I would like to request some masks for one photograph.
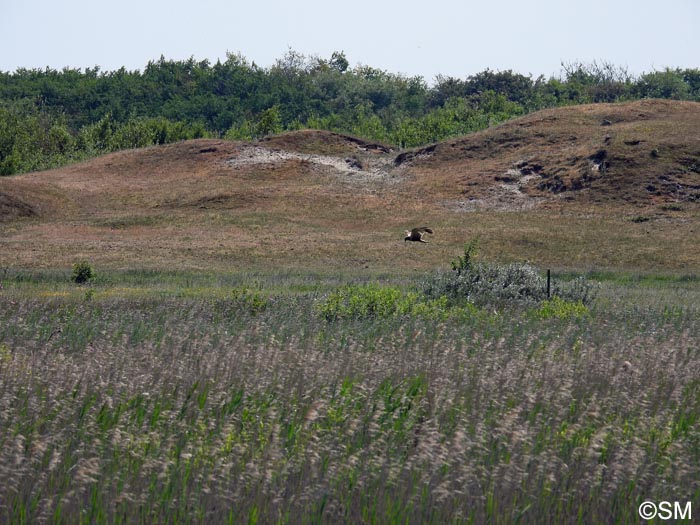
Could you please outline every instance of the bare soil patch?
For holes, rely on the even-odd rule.
[[[263,166],[275,166],[291,161],[308,164],[316,170],[321,172],[344,177],[355,182],[367,182],[385,179],[390,175],[392,168],[392,162],[385,157],[361,157],[357,154],[342,157],[329,155],[323,155],[267,148],[259,145],[245,146],[232,158],[227,161],[227,165],[233,169],[252,168]]]

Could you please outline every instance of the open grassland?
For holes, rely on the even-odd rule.
[[[352,137],[308,130],[285,134],[252,143],[210,139],[115,153],[57,170],[0,178],[0,523],[363,523],[622,524],[638,522],[637,507],[644,500],[700,503],[700,255],[696,241],[700,225],[700,104],[642,100],[628,104],[579,106],[535,113],[472,135],[402,153]],[[70,283],[70,267],[81,260],[95,267],[98,277],[85,287]],[[595,303],[573,293],[581,273],[602,283]],[[403,243],[404,229],[431,226],[430,244]],[[559,298],[545,301],[541,276],[545,268],[553,269]],[[473,264],[467,243],[478,238],[484,263]]]
[[[36,272],[5,273],[0,298],[0,523],[637,523],[637,508],[644,499],[691,501],[700,506],[700,284],[693,278],[634,278],[605,274],[597,300],[588,311],[550,316],[540,306],[446,311],[435,317],[434,311],[326,320],[318,308],[340,284],[368,280],[351,274],[203,274],[140,272],[105,274],[92,287],[69,286],[67,273]],[[405,290],[400,278],[376,274],[371,281]]]
[[[205,213],[195,218],[151,218],[156,224],[132,225],[139,217],[120,219],[125,225],[93,219],[65,224],[24,222],[19,225],[0,225],[0,267],[49,269],[70,267],[79,260],[88,260],[99,269],[133,268],[136,260],[141,267],[152,269],[171,268],[184,272],[213,271],[221,273],[255,269],[267,274],[289,271],[296,273],[334,271],[361,273],[426,271],[442,265],[458,254],[466,241],[477,237],[482,240],[482,253],[488,260],[509,261],[530,261],[542,267],[596,271],[655,273],[660,270],[681,275],[699,273],[700,255],[696,240],[700,227],[700,217],[695,209],[684,213],[670,211],[649,212],[630,210],[626,216],[605,216],[598,213],[560,213],[549,211],[503,212],[478,212],[440,215],[426,209],[411,216],[392,216],[391,208],[362,216],[362,209],[326,211],[321,207],[315,217],[300,223],[279,210],[268,213],[252,212]],[[427,246],[403,242],[404,229],[423,224],[432,226],[436,232]]]
[[[193,271],[239,272],[254,269],[270,273],[281,270],[375,272],[430,270],[455,256],[469,239],[482,238],[484,257],[502,262],[528,260],[540,266],[587,271],[697,273],[700,263],[696,240],[700,227],[700,103],[646,100],[623,104],[598,104],[540,111],[479,132],[417,150],[398,151],[357,138],[307,129],[253,142],[204,139],[114,153],[56,170],[0,178],[0,267],[53,269],[67,268],[82,258],[109,270],[141,268]],[[403,231],[418,226],[429,226],[436,231],[429,247],[403,244]]]

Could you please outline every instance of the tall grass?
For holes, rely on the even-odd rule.
[[[675,303],[666,295],[620,287],[606,293],[586,316],[546,316],[527,309],[438,319],[412,314],[326,319],[316,311],[321,297],[315,293],[279,295],[265,301],[262,294],[239,291],[210,298],[169,295],[119,297],[98,291],[89,302],[78,296],[43,298],[14,292],[0,297],[0,523],[637,523],[637,507],[644,499],[700,501],[700,314],[693,289]],[[647,299],[632,305],[626,298],[643,296]]]

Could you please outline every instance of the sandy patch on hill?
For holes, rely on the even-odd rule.
[[[459,200],[447,201],[443,203],[449,210],[466,212],[490,210],[499,211],[522,211],[536,208],[546,200],[541,197],[534,197],[523,191],[530,182],[540,179],[539,175],[515,167],[506,171],[502,176],[496,178],[498,184],[485,188],[482,192],[483,196],[478,198],[472,198],[465,200]]]
[[[242,168],[260,165],[276,165],[291,161],[304,162],[308,163],[321,172],[339,176],[357,181],[376,181],[385,180],[389,177],[392,164],[391,160],[378,158],[338,157],[326,155],[308,154],[267,148],[260,146],[245,146],[238,155],[226,161],[227,166],[234,168]]]

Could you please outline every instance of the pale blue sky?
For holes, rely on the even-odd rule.
[[[105,71],[122,67],[143,70],[148,61],[160,58],[225,60],[226,52],[240,53],[263,68],[271,65],[290,48],[302,53],[328,58],[334,50],[344,51],[352,67],[361,64],[411,76],[421,74],[429,83],[439,74],[463,78],[489,68],[550,77],[561,72],[560,62],[604,60],[627,68],[633,74],[671,67],[700,68],[700,0],[585,0],[572,3],[566,0],[414,1],[357,0],[339,3],[328,0],[249,0],[245,2],[214,0],[116,0],[0,0],[0,71],[14,71],[17,67],[36,68],[90,67],[98,65]]]

